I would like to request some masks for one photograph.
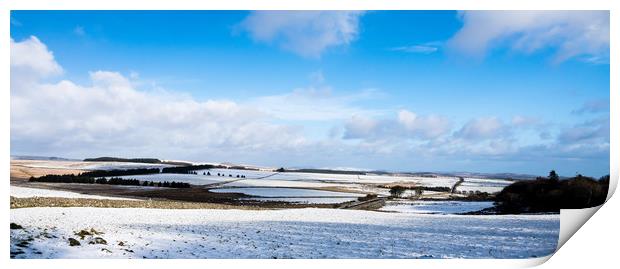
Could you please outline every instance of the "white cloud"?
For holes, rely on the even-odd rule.
[[[286,50],[290,51],[305,57],[318,58],[327,48],[347,45],[357,38],[359,30],[359,17],[364,13],[360,11],[254,11],[238,26],[250,33],[251,37],[258,42],[274,43]]]
[[[511,123],[513,127],[522,128],[527,128],[534,127],[540,124],[540,122],[539,118],[529,116],[517,115],[512,118]]]
[[[419,44],[415,45],[405,46],[391,48],[392,51],[400,51],[409,53],[430,54],[437,52],[440,49],[436,46],[435,46],[427,44]]]
[[[586,102],[579,108],[572,111],[573,114],[600,113],[603,112],[609,112],[609,107],[610,103],[608,99],[598,99],[594,100],[591,100]]]
[[[610,125],[608,117],[603,117],[592,120],[589,120],[579,124],[577,124],[568,128],[564,128],[559,135],[558,140],[563,143],[569,145],[578,145],[582,144],[585,146],[589,145],[593,146],[597,144],[608,144],[610,136]]]
[[[17,27],[22,26],[22,23],[13,17],[11,15],[10,20],[10,24],[11,26],[15,26]]]
[[[284,94],[259,97],[252,100],[246,104],[259,108],[266,113],[275,118],[285,120],[318,121],[345,120],[354,115],[361,115],[368,116],[381,114],[382,112],[377,110],[365,109],[354,104],[359,101],[367,100],[379,94],[376,90],[367,90],[352,94],[346,95],[335,95],[330,87],[324,86],[300,88]]]
[[[495,117],[479,118],[466,123],[461,129],[453,133],[448,118],[436,115],[420,115],[408,110],[401,110],[389,117],[385,110],[371,110],[356,103],[377,98],[377,91],[367,91],[346,95],[336,95],[329,87],[318,85],[279,95],[263,97],[241,103],[228,100],[214,100],[198,101],[189,96],[178,92],[156,91],[140,89],[135,81],[137,74],[126,76],[116,72],[98,71],[90,72],[90,83],[79,84],[66,80],[52,82],[43,79],[62,73],[62,69],[46,46],[34,37],[19,42],[11,41],[11,154],[47,154],[80,157],[114,154],[120,156],[175,158],[183,159],[190,155],[195,160],[233,161],[238,160],[259,164],[310,166],[314,165],[331,166],[366,166],[379,169],[402,168],[422,160],[438,169],[449,169],[435,161],[481,160],[491,163],[496,160],[529,160],[528,165],[544,159],[551,163],[557,158],[599,161],[609,157],[609,117],[597,119],[563,129],[549,141],[534,141],[527,145],[521,143],[516,134],[526,131],[523,127],[539,124],[534,117],[515,116],[508,125]],[[301,128],[313,126],[326,127],[324,137],[308,138]],[[319,85],[325,81],[320,71],[315,80]],[[16,70],[25,75],[14,77]],[[289,119],[293,124],[282,124]],[[302,121],[318,121],[307,124]]]
[[[357,115],[353,115],[350,120],[346,122],[345,126],[344,139],[364,139],[376,136],[380,123],[379,121],[374,119]]]
[[[63,152],[88,152],[85,154],[143,154],[155,151],[155,155],[194,152],[206,154],[231,150],[284,150],[304,146],[307,141],[298,131],[287,126],[270,123],[265,114],[253,107],[241,105],[232,101],[218,100],[197,101],[187,96],[175,93],[144,91],[135,88],[131,80],[117,72],[98,71],[90,73],[91,85],[80,85],[64,80],[56,83],[38,82],[28,84],[16,83],[11,85],[11,137],[13,149],[25,151],[52,152],[56,150]],[[40,78],[59,72],[60,67],[40,41],[34,37],[24,41],[12,43],[12,68],[18,68],[27,73],[36,75]]]
[[[410,111],[406,110],[401,110],[398,114],[398,121],[404,128],[408,134],[420,137],[425,139],[429,139],[438,137],[445,134],[450,131],[451,127],[450,121],[446,118],[436,115],[420,116]]]
[[[45,44],[41,42],[34,36],[32,36],[20,42],[15,42],[11,37],[10,42],[10,46],[11,60],[10,58],[11,75],[12,81],[21,83],[26,81],[39,79],[61,74],[63,70],[59,64],[55,61],[53,53],[48,50]]]
[[[76,26],[73,31],[76,35],[81,36],[85,36],[86,34],[85,30],[83,26]]]
[[[517,52],[529,53],[550,48],[555,49],[554,62],[561,62],[571,58],[584,57],[584,60],[609,58],[609,11],[465,11],[460,14],[465,25],[447,42],[449,47],[463,53],[476,57],[482,57],[494,47],[506,45]]]
[[[496,117],[483,117],[471,120],[464,125],[456,134],[457,137],[472,140],[481,140],[497,138],[501,136],[506,134],[508,130],[506,125],[502,121]]]
[[[448,133],[451,129],[451,123],[447,118],[436,115],[419,115],[407,110],[400,110],[395,119],[378,119],[366,116],[358,115],[352,116],[346,123],[344,127],[344,139],[363,139],[367,141],[388,140],[394,141],[401,140],[424,140],[435,139]]]

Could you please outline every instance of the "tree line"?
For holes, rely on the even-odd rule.
[[[160,168],[134,168],[136,169],[116,170],[99,170],[89,171],[83,172],[78,175],[88,177],[117,177],[122,176],[137,175],[156,174],[160,172]]]
[[[526,180],[518,181],[504,188],[496,197],[497,208],[502,212],[507,213],[536,212],[559,212],[560,209],[574,209],[594,207],[603,204],[606,199],[609,186],[610,175],[607,175],[597,179],[579,174],[572,178],[561,179],[556,172],[552,170],[547,177],[538,177],[533,180]]]
[[[165,182],[142,181],[142,183],[136,179],[128,179],[117,177],[106,178],[104,177],[98,177],[84,176],[83,173],[78,175],[71,174],[57,175],[46,175],[39,177],[30,177],[29,181],[34,182],[57,183],[71,183],[94,184],[120,185],[135,186],[167,187],[174,188],[190,188],[190,184],[188,183],[171,181],[173,182],[163,181]]]
[[[192,165],[186,166],[166,167],[162,168],[161,173],[165,173],[186,174],[196,174],[195,171],[198,170],[203,170],[215,168],[223,168],[223,166],[220,166],[205,164],[203,165]]]

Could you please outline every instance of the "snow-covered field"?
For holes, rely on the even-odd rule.
[[[120,200],[135,200],[135,199],[115,197],[105,196],[92,195],[82,194],[74,192],[54,190],[43,189],[37,188],[30,188],[24,187],[10,186],[10,196],[19,198],[40,197],[50,197],[73,198],[103,199]]]
[[[148,168],[157,168],[170,167],[174,165],[162,164],[139,163],[125,162],[95,162],[73,161],[58,161],[22,160],[17,161],[12,161],[12,163],[18,164],[25,167],[40,168],[59,169],[67,169],[90,170],[106,170],[125,169]]]
[[[465,178],[463,183],[457,187],[457,191],[478,191],[490,193],[494,193],[499,192],[505,187],[513,183],[513,182],[508,180],[494,179],[485,179],[469,178]]]
[[[190,210],[83,208],[26,208],[10,210],[10,222],[23,226],[23,229],[11,229],[11,251],[16,258],[524,258],[546,256],[555,251],[559,229],[559,215],[517,215],[481,216],[437,215],[409,213],[390,213],[354,210],[322,209],[297,209],[252,211],[230,210]],[[82,239],[73,233],[92,229],[104,234],[86,236]],[[69,237],[79,241],[80,246],[69,246]],[[95,236],[100,244],[95,244]]]
[[[300,204],[311,204],[315,205],[320,204],[336,204],[354,201],[358,199],[353,197],[348,198],[332,197],[253,197],[251,198],[240,198],[240,200],[265,201],[263,202],[286,202]]]
[[[464,213],[482,210],[493,206],[493,202],[486,202],[488,201],[481,202],[459,201],[422,201],[400,200],[394,200],[392,201],[388,201],[385,206],[380,209],[380,211],[389,211],[407,213],[436,214],[453,214]]]
[[[206,185],[216,183],[220,183],[234,179],[228,177],[208,176],[200,174],[199,175],[187,174],[160,173],[160,174],[134,175],[125,176],[121,176],[121,178],[132,179],[137,179],[141,181],[145,181],[162,182],[166,181],[171,182],[171,181],[182,182],[191,184],[196,185]]]
[[[242,193],[247,195],[258,196],[255,198],[244,198],[247,200],[272,201],[284,201],[298,203],[313,203],[320,204],[339,203],[356,200],[359,197],[365,196],[363,194],[329,191],[307,189],[291,188],[264,188],[242,187],[240,188],[228,188],[212,189],[211,192],[228,193]]]
[[[249,179],[263,178],[270,177],[278,173],[274,172],[262,171],[251,170],[229,169],[210,169],[206,170],[199,170],[195,171],[199,174],[202,174],[208,172],[210,172],[212,176],[216,176],[218,173],[222,174],[226,177],[233,176],[235,179],[237,175],[241,176],[242,175]]]
[[[130,175],[121,177],[156,182],[173,181],[208,187],[212,192],[239,192],[258,197],[248,199],[268,201],[284,201],[300,203],[339,203],[354,200],[358,197],[367,194],[373,194],[385,197],[390,196],[390,186],[398,185],[410,187],[418,186],[451,188],[458,181],[458,177],[439,176],[435,177],[412,176],[405,174],[390,175],[378,174],[363,175],[290,172],[281,172],[234,169],[206,169],[196,171],[197,174],[168,174]],[[145,167],[162,167],[170,165],[114,162],[47,161],[25,161],[17,160],[21,166],[87,170],[98,169],[123,169]],[[464,182],[457,187],[457,192],[479,192],[495,193],[500,191],[512,182],[508,180],[493,179],[465,178]],[[283,195],[287,187],[294,192],[300,192],[303,188],[310,192],[317,192],[317,189],[340,190],[339,197],[318,194],[313,196],[289,194]],[[425,190],[422,198],[440,200],[450,199],[464,194],[452,194],[448,192],[436,192]],[[405,190],[401,197],[417,196],[414,190]],[[70,193],[56,193],[59,197],[72,197],[80,194]],[[260,195],[251,192],[260,191]],[[101,196],[91,198],[107,198]]]
[[[195,185],[215,185],[211,187],[279,187],[302,188],[326,188],[331,187],[350,190],[352,192],[371,193],[385,196],[389,195],[389,189],[380,187],[384,185],[399,185],[433,187],[451,187],[458,181],[458,177],[428,177],[401,175],[380,175],[376,174],[362,175],[315,173],[261,171],[254,170],[226,169],[197,170],[198,175],[188,174],[161,174],[126,176],[123,177],[157,182],[172,181],[189,183]],[[13,160],[12,164],[28,167],[57,169],[100,170],[165,167],[170,165],[164,164],[150,164],[122,162],[94,162],[72,161],[40,160]],[[507,180],[466,178],[464,182],[456,189],[460,191],[478,191],[492,193],[499,192],[504,187],[513,182]],[[217,176],[218,173],[225,176]]]
[[[288,188],[224,188],[220,189],[216,189],[212,190],[213,192],[226,193],[243,193],[247,195],[267,197],[360,197],[365,195],[350,193],[327,191],[306,189]]]
[[[290,180],[264,179],[245,179],[229,183],[222,186],[229,187],[280,187],[303,188],[310,188],[333,187],[343,187],[352,185],[350,184],[340,184],[317,182],[308,181]]]

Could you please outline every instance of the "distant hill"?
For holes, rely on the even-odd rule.
[[[310,173],[318,173],[335,174],[339,174],[358,175],[364,175],[368,173],[364,171],[357,171],[341,170],[321,169],[285,169],[281,168],[275,171],[282,172],[289,172]]]
[[[396,172],[382,171],[378,170],[374,171],[355,170],[320,168],[281,168],[276,171],[285,172],[320,173],[358,175],[381,175],[404,176],[433,177],[443,176],[452,177],[464,177],[494,179],[521,180],[533,180],[538,176],[525,174],[507,173],[489,173],[467,172]],[[194,164],[190,162],[161,160],[156,158],[131,158],[109,157],[99,157],[95,158],[87,158],[82,161],[99,162],[123,162],[138,163],[161,164],[165,164],[181,166],[189,166]],[[72,161],[80,161],[76,159],[70,159],[58,157],[32,156],[11,156],[11,159],[18,160],[39,160]],[[237,169],[248,170],[266,170],[266,168],[249,165],[243,165],[228,163],[222,163],[220,164],[214,163],[213,166],[220,166]]]
[[[488,173],[466,172],[454,172],[452,173],[438,173],[441,174],[459,177],[486,178],[487,179],[497,179],[518,180],[533,180],[538,176],[526,174],[506,173]]]
[[[147,163],[158,164],[162,163],[162,161],[158,159],[154,158],[128,158],[108,157],[99,157],[95,158],[87,158],[82,161],[99,162],[121,162],[142,163]]]
[[[109,157],[99,157],[95,158],[87,158],[82,161],[99,162],[120,162],[139,163],[160,164],[164,164],[184,166],[192,165],[192,163],[179,161],[163,161],[159,159],[155,158],[129,158]]]

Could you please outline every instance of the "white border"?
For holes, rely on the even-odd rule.
[[[514,9],[519,10],[536,10],[540,9],[555,10],[611,10],[611,74],[617,74],[618,56],[615,52],[618,46],[618,7],[618,1],[610,0],[598,0],[578,1],[574,0],[554,1],[526,0],[515,1],[481,0],[439,0],[414,2],[410,0],[375,1],[367,0],[316,0],[301,3],[294,1],[270,0],[230,0],[214,2],[183,0],[128,0],[124,1],[36,0],[2,0],[0,4],[0,22],[1,48],[4,63],[0,67],[3,89],[0,96],[0,110],[3,130],[0,148],[4,154],[0,154],[1,168],[6,181],[4,188],[0,188],[0,197],[5,197],[3,204],[6,211],[2,215],[5,224],[9,222],[8,187],[10,147],[9,61],[10,57],[9,44],[10,10],[38,10],[42,9],[73,10],[105,9],[110,10],[144,10],[225,9],[262,10],[266,9],[283,10],[318,9],[341,10],[396,10],[400,9],[451,10],[473,9],[490,10]],[[203,267],[208,266],[290,268],[313,268],[319,266],[371,267],[424,265],[440,268],[466,267],[485,268],[534,266],[543,262],[549,258],[513,260],[314,260],[310,263],[306,260],[280,260],[276,262],[269,260],[100,260],[89,260],[9,260],[9,229],[3,229],[0,250],[4,262],[10,268],[68,268],[80,266],[99,267],[167,268],[180,266]],[[611,76],[611,100],[610,123],[611,127],[610,158],[613,192],[618,181],[618,139],[620,135],[618,131],[618,105],[619,97],[617,76]],[[574,261],[584,261],[584,257],[575,254],[584,254],[583,249],[594,250],[610,249],[617,243],[604,241],[594,236],[579,240],[589,240],[582,243],[566,255],[551,260],[553,264],[563,266],[575,265]],[[615,228],[618,223],[614,215],[619,211],[611,212],[604,205],[601,211],[606,213],[592,218],[599,223],[615,223],[615,226],[607,225],[608,229]],[[591,261],[586,258],[587,264],[595,264],[606,259],[613,261],[612,253],[604,257],[593,255],[598,252],[589,251]],[[605,234],[611,232],[618,239],[617,232],[609,230],[597,230],[597,227],[590,227],[589,233],[605,238],[611,238]],[[565,245],[575,247],[570,241]],[[562,218],[566,217],[564,211]]]

